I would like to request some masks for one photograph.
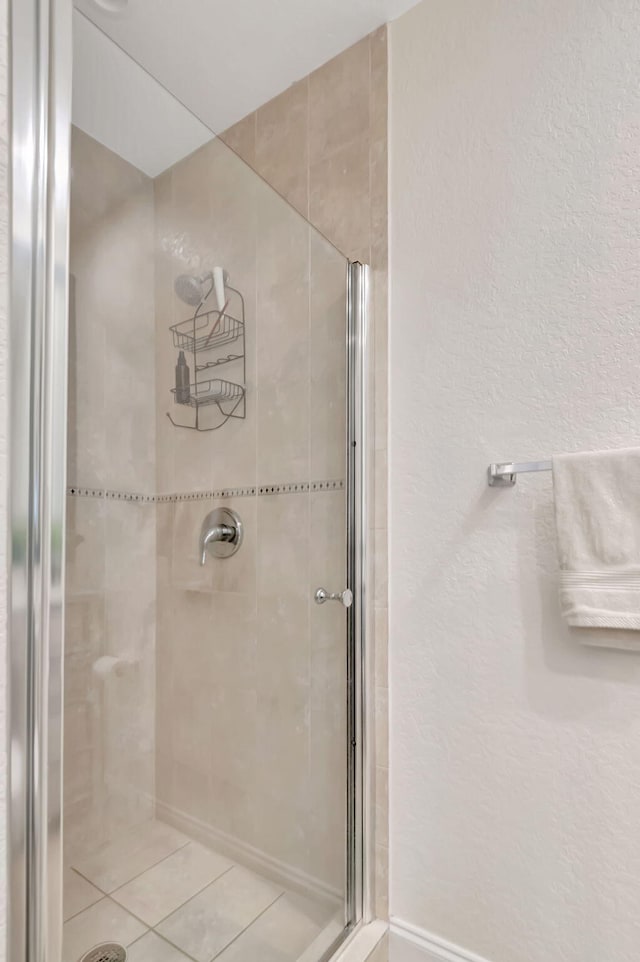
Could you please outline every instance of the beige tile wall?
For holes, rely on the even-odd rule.
[[[229,561],[199,564],[198,537],[202,520],[217,502],[210,499],[158,505],[158,635],[157,694],[158,797],[164,817],[190,818],[216,838],[255,850],[337,892],[344,886],[346,734],[344,612],[318,608],[312,601],[312,588],[331,579],[344,580],[344,490],[248,497],[225,501],[240,513],[247,531],[241,551]],[[157,271],[158,490],[191,491],[344,478],[345,324],[345,259],[224,144],[214,140],[156,180]],[[176,429],[165,415],[188,424],[194,412],[169,403],[176,353],[169,336],[169,325],[192,314],[173,294],[173,278],[183,270],[197,270],[222,264],[246,299],[247,416],[210,433]],[[240,377],[240,363],[217,369],[215,376]],[[209,412],[211,426],[220,414]]]
[[[374,607],[376,711],[376,821],[377,911],[380,918],[388,915],[387,881],[388,865],[388,794],[387,653],[388,631],[387,592],[387,263],[387,30],[384,26],[346,51],[237,124],[223,136],[227,143],[347,256],[372,265],[372,303],[374,327],[373,387],[374,403],[374,508],[370,534],[374,545]]]
[[[155,513],[153,504],[74,496],[67,499],[65,682],[65,842],[68,852],[98,845],[153,814],[154,777]],[[80,131],[74,128],[72,142],[70,358],[69,362],[68,485],[149,493],[155,489],[155,436],[153,190],[150,179]],[[124,665],[104,678],[95,672],[104,656],[120,658]]]

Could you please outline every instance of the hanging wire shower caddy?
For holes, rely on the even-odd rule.
[[[174,348],[193,357],[193,377],[187,391],[171,388],[175,404],[195,410],[194,424],[182,424],[177,422],[168,411],[167,416],[174,426],[199,431],[210,431],[219,429],[231,418],[246,419],[246,351],[245,328],[245,301],[241,292],[227,284],[226,292],[235,296],[228,300],[224,311],[214,310],[202,312],[197,308],[193,317],[171,326]],[[241,383],[220,377],[210,377],[212,370],[229,364],[236,365],[235,370],[242,366]],[[201,425],[201,410],[214,407],[221,415],[217,424]],[[226,311],[232,299],[238,302],[240,318],[235,317]],[[236,349],[224,354],[219,350],[232,344],[236,345]],[[208,377],[198,377],[206,372]]]

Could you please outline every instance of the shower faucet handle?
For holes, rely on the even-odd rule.
[[[322,587],[319,587],[316,591],[314,597],[316,603],[321,605],[328,601],[339,601],[347,608],[351,607],[353,600],[353,592],[348,588],[341,592],[330,593]]]
[[[219,507],[210,512],[202,523],[199,542],[200,556],[200,564],[205,566],[207,553],[218,559],[228,558],[237,552],[242,543],[243,537],[243,524],[237,513],[228,507]]]

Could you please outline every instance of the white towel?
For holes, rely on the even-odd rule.
[[[560,598],[563,617],[572,626],[640,629],[640,448],[623,450],[563,455],[553,459],[553,473],[560,576]]]

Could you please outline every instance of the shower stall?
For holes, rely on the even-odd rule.
[[[12,366],[11,820],[11,962],[250,962],[317,962],[330,956],[370,917],[366,676],[367,456],[366,410],[367,269],[348,260],[227,146],[86,14],[63,3],[14,3]],[[73,121],[68,67],[73,34]]]

